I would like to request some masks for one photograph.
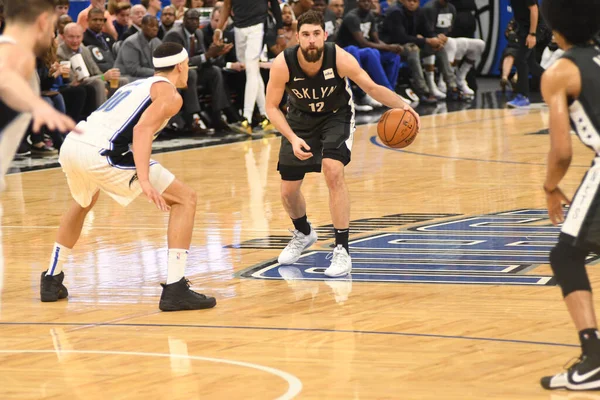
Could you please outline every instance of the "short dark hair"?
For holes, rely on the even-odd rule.
[[[119,2],[115,7],[115,14],[117,14],[121,12],[122,11],[127,10],[132,8],[132,6],[130,3],[124,2]]]
[[[54,12],[55,5],[54,4],[54,0],[15,0],[5,3],[5,19],[8,21],[16,21],[24,23],[33,23],[43,12]]]
[[[570,44],[577,45],[583,45],[593,39],[596,34],[600,31],[600,2],[597,0],[544,0],[541,5],[542,13],[548,25],[554,30],[560,33]]]
[[[148,25],[150,22],[155,21],[158,25],[158,21],[155,16],[147,14],[142,18],[141,25]]]
[[[298,19],[297,25],[297,29],[299,32],[301,27],[303,24],[320,25],[325,31],[325,26],[323,14],[313,10],[309,10],[301,15]]]
[[[70,8],[70,1],[68,0],[54,0],[54,3],[55,7],[58,6],[69,6]]]
[[[151,0],[141,0],[140,3],[141,4],[147,9],[149,6],[149,1]]]
[[[179,54],[184,49],[182,45],[172,42],[165,42],[160,45],[154,50],[153,55],[154,58],[163,58]],[[155,72],[171,72],[175,67],[174,65],[169,67],[161,68],[155,68]]]
[[[90,19],[91,15],[94,14],[98,14],[104,16],[104,11],[99,8],[93,7],[95,8],[90,9],[88,13],[88,19]]]

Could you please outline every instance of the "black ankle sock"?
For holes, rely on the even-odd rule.
[[[600,355],[600,334],[596,328],[590,328],[579,331],[579,336],[583,353],[587,355],[592,354]]]
[[[311,232],[311,228],[307,220],[307,216],[305,214],[303,217],[296,219],[292,219],[295,229],[299,231],[305,235],[307,235]]]
[[[334,228],[335,236],[335,242],[336,248],[338,245],[342,245],[346,250],[349,254],[348,240],[349,234],[349,228],[344,229],[340,229]]]

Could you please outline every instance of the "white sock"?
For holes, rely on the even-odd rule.
[[[465,81],[467,75],[469,71],[472,67],[474,65],[469,62],[465,61],[464,61],[458,69],[457,78],[460,81]]]
[[[436,86],[434,78],[435,76],[435,72],[433,71],[424,71],[425,77],[430,90],[433,91],[435,87],[437,90],[437,84]]]
[[[48,268],[47,275],[59,275],[62,271],[63,264],[71,254],[71,249],[68,248],[57,243],[55,243],[52,251]]]
[[[188,250],[184,249],[168,249],[168,273],[167,280],[166,284],[171,284],[177,282],[183,278],[184,276],[188,253]]]

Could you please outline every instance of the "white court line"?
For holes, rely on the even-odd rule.
[[[108,354],[115,355],[123,355],[149,357],[181,358],[194,360],[220,363],[233,365],[255,369],[280,377],[288,383],[288,390],[282,395],[276,398],[276,400],[285,400],[292,399],[298,395],[302,389],[302,382],[296,377],[288,373],[277,369],[256,364],[239,361],[215,358],[177,354],[156,353],[136,352],[110,351],[63,350],[60,350],[59,353],[82,354],[97,354],[104,355]],[[0,350],[0,353],[7,353],[12,354],[16,353],[49,354],[54,354],[58,351],[52,350]]]

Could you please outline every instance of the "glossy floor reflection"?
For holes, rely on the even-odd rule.
[[[70,198],[65,179],[59,168],[9,175],[8,189],[2,196],[2,240],[4,255],[0,309],[0,399],[70,398],[75,399],[286,399],[593,399],[594,394],[547,393],[537,385],[540,376],[559,371],[570,358],[578,355],[577,338],[545,260],[558,231],[546,219],[543,183],[548,136],[532,135],[548,123],[545,109],[524,110],[470,109],[424,116],[418,140],[402,151],[384,148],[377,142],[375,125],[362,125],[356,134],[351,163],[345,172],[352,200],[351,250],[356,266],[351,276],[328,280],[322,275],[333,242],[326,184],[321,175],[309,175],[303,186],[309,218],[321,238],[294,266],[277,265],[276,258],[289,239],[291,224],[280,203],[276,165],[280,139],[272,138],[156,155],[156,159],[197,190],[199,200],[187,275],[196,290],[217,296],[217,308],[198,312],[161,313],[157,306],[166,272],[166,225],[169,218],[140,198],[125,210],[104,195],[86,221],[81,239],[65,268],[69,300],[45,305],[39,302],[39,276],[47,265],[58,222]],[[572,195],[594,155],[574,140],[575,157],[562,189]],[[600,283],[600,275],[593,266],[589,270],[593,286]],[[598,256],[592,255],[587,262],[594,265]]]

